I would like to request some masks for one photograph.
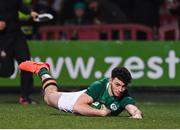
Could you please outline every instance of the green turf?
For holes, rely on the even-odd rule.
[[[168,102],[162,101],[157,100],[157,102],[153,101],[143,100],[139,100],[138,104],[137,104],[144,113],[144,118],[141,120],[129,119],[126,111],[117,117],[88,117],[76,115],[69,113],[65,113],[49,107],[47,106],[40,99],[40,104],[36,105],[32,105],[24,106],[17,104],[16,101],[18,98],[17,96],[7,95],[0,95],[0,128],[57,128],[112,128],[116,128],[120,129],[127,128],[156,128],[170,129],[175,128],[180,128],[180,104],[179,100],[175,101],[168,100]]]

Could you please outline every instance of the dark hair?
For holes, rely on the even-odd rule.
[[[85,7],[85,3],[81,2],[78,2],[74,4],[74,9],[80,9],[85,10],[86,6]]]
[[[111,77],[112,79],[117,78],[122,81],[125,85],[129,85],[127,84],[130,83],[132,79],[131,75],[127,68],[123,67],[117,67],[113,69],[111,75]]]

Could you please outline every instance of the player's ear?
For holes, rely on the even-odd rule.
[[[112,80],[114,79],[110,78],[109,81],[109,83],[112,83]]]

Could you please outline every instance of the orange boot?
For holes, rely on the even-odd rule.
[[[34,73],[34,74],[38,74],[40,70],[40,69],[45,68],[49,70],[49,64],[47,63],[39,62],[29,61],[25,61],[23,62],[19,65],[19,69],[22,70]]]

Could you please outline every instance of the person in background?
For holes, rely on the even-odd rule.
[[[89,8],[88,15],[93,24],[118,24],[127,23],[127,19],[128,20],[126,16],[120,9],[117,5],[110,1],[106,0],[86,0],[87,3]],[[118,32],[117,30],[113,30],[112,33],[112,39],[119,39],[118,36]],[[107,38],[107,33],[105,32],[101,32],[100,37],[101,40],[106,40]]]
[[[90,24],[90,23],[86,15],[86,6],[84,2],[78,2],[74,4],[74,10],[73,14],[74,14],[73,18],[70,19],[65,21],[65,24],[76,25],[85,25]]]
[[[19,17],[18,16],[18,12],[20,11],[26,14],[30,14],[33,19],[35,19],[38,15],[38,13],[26,7],[22,0],[0,0],[0,49],[4,51],[2,52],[8,53],[6,52],[10,53],[11,58],[15,59],[18,63],[19,64],[24,61],[30,59],[30,52],[24,35],[21,30],[20,25]],[[19,103],[22,104],[34,104],[35,102],[31,100],[30,96],[33,86],[33,79],[32,74],[24,71],[21,71],[20,76],[21,82],[20,80],[21,92],[21,96],[19,99]]]
[[[169,5],[169,8],[168,9],[171,15],[173,15],[177,17],[177,22],[179,30],[180,28],[180,0],[177,0],[175,4],[175,0],[167,0]]]
[[[27,40],[30,40],[35,39],[36,35],[35,37],[36,32],[35,34],[35,29],[34,25],[35,25],[32,18],[30,14],[25,14],[19,11],[19,16],[21,28],[22,32],[24,33]],[[30,8],[32,5],[32,0],[23,0],[24,4],[25,3],[28,8]]]
[[[87,25],[90,24],[90,20],[88,20],[88,18],[86,16],[86,6],[84,2],[78,2],[74,4],[74,10],[73,14],[74,14],[72,18],[65,20],[64,26],[65,25],[81,25],[79,26],[83,25]],[[78,31],[74,30],[73,29],[72,38],[70,39],[75,40],[79,39],[78,36],[77,32]]]
[[[62,1],[59,6],[61,7],[61,9],[56,11],[59,11],[55,13],[57,13],[56,16],[56,24],[59,25],[64,25],[66,20],[67,20],[72,18],[74,14],[73,15],[74,9],[74,4],[78,1],[76,0],[62,0]]]
[[[89,18],[90,16],[94,24],[118,24],[127,22],[127,18],[125,14],[122,12],[118,6],[110,1],[106,0],[86,0],[87,3],[89,8]]]
[[[55,17],[55,21],[56,25],[58,22],[60,24],[62,22],[60,17],[61,17],[62,8],[64,3],[64,0],[53,0],[52,7],[52,8],[55,12],[54,17]]]

